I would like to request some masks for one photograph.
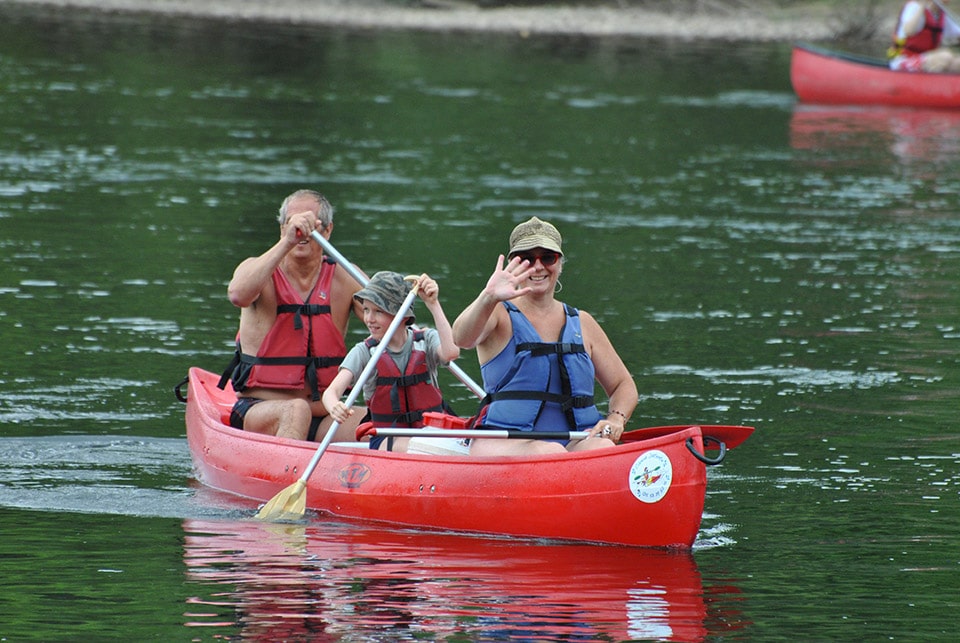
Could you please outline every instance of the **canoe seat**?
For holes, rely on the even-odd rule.
[[[408,444],[407,452],[417,454],[465,456],[470,454],[469,439],[455,438],[439,438],[411,437]]]
[[[341,441],[337,442],[332,442],[330,446],[334,446],[344,448],[354,448],[370,450],[369,442]]]

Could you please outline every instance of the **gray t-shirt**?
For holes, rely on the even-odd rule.
[[[431,376],[432,383],[439,388],[437,373],[439,366],[445,365],[438,360],[438,353],[440,345],[439,333],[434,328],[423,328],[427,368]],[[362,340],[352,348],[342,362],[339,369],[348,369],[354,375],[354,382],[370,360],[372,349],[368,348]],[[388,347],[386,352],[394,361],[399,371],[404,372],[412,350],[413,340],[413,330],[406,328],[406,340],[402,349],[398,352],[391,351]],[[368,379],[363,388],[364,401],[372,399],[376,386],[376,377],[374,372]]]

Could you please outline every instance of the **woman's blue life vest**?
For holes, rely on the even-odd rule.
[[[510,302],[503,302],[512,323],[512,338],[499,354],[480,367],[488,404],[480,425],[485,428],[551,431],[564,430],[588,430],[602,419],[594,401],[595,372],[594,365],[584,346],[578,310],[563,303],[566,320],[559,342],[544,342],[527,318]]]
[[[444,412],[444,405],[441,392],[436,383],[435,375],[430,373],[427,364],[426,343],[423,330],[414,330],[412,334],[411,351],[407,361],[405,372],[401,373],[395,361],[385,350],[380,357],[376,369],[377,373],[376,384],[373,395],[367,402],[370,420],[376,427],[424,427],[423,414],[428,411]],[[379,341],[369,337],[363,342],[372,353]]]

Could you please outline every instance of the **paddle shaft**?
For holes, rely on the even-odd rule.
[[[590,436],[590,431],[536,431],[483,429],[414,428],[377,427],[370,430],[369,434],[379,436],[421,437],[432,438],[483,438],[573,440],[585,439]]]
[[[951,21],[959,25],[960,23],[954,15],[943,3],[938,0],[934,0],[934,4],[936,4]]]
[[[330,241],[322,236],[318,231],[314,230],[311,235],[324,250],[324,251],[336,261],[356,280],[364,287],[370,280],[351,263],[334,247]],[[483,398],[486,394],[482,387],[478,384],[454,362],[447,363],[447,366],[450,371],[479,398]]]
[[[373,427],[366,433],[370,435],[388,436],[440,438],[444,437],[459,438],[541,439],[575,440],[589,438],[589,431],[558,431],[550,432],[495,429],[452,429],[435,427],[413,428],[387,427]],[[622,435],[620,442],[632,442],[646,440],[672,434],[690,428],[700,427],[702,435],[724,443],[728,449],[736,448],[754,432],[754,427],[729,425],[677,425],[644,428],[628,431]]]
[[[407,295],[403,303],[385,332],[383,337],[378,343],[367,364],[354,383],[345,403],[348,410],[353,405],[361,393],[363,386],[376,368],[380,358],[387,348],[388,344],[399,326],[404,323],[406,316],[417,294],[417,290],[415,286]],[[330,443],[340,423],[335,420],[331,425],[314,455],[299,480],[304,484],[312,474],[320,459]]]

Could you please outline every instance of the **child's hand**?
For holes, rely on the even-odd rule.
[[[438,283],[427,274],[425,273],[419,277],[417,282],[418,288],[418,296],[428,305],[434,304],[438,301],[439,291]]]
[[[342,401],[338,401],[330,411],[331,417],[339,423],[344,423],[354,412],[352,408],[348,408]]]

